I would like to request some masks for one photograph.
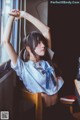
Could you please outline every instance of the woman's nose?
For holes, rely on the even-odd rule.
[[[41,42],[41,46],[44,47],[46,46],[42,43],[44,42]]]

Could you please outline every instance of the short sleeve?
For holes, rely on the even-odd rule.
[[[52,61],[54,54],[54,53],[50,48],[48,48],[48,52]]]
[[[18,57],[16,64],[13,64],[12,60],[11,63],[11,68],[15,71],[18,76],[21,76],[22,72],[23,65],[23,61]]]

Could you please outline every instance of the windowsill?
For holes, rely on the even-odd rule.
[[[1,76],[3,77],[0,78],[0,83],[4,81],[6,77],[7,77],[14,71],[11,69],[6,71],[5,72],[4,74],[6,74]]]

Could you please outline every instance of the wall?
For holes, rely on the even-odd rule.
[[[45,24],[47,25],[48,21],[48,0],[20,0],[20,2],[19,9],[25,11],[26,11],[32,15],[40,20]],[[22,47],[23,49],[23,45],[22,41],[24,37],[25,36],[27,36],[25,35],[32,31],[36,31],[37,30],[38,32],[38,29],[28,21],[25,19],[20,19],[19,26],[19,35],[18,33],[19,37],[19,39],[18,37],[20,44],[18,45],[19,47],[19,52]]]
[[[79,45],[80,39],[80,12],[79,14],[80,8],[80,4],[76,5],[77,4],[70,4],[72,5],[66,4],[67,5],[61,4],[51,4],[51,2],[49,2],[49,10],[48,8],[49,16],[49,25],[51,29],[52,39],[52,49],[53,49],[55,53],[54,55],[55,59],[60,67],[62,71],[62,76],[64,80],[64,90],[63,92],[67,94],[67,95],[76,93],[75,92],[74,88],[74,79],[76,78],[77,74],[78,63],[78,59],[80,55],[80,43]],[[48,0],[50,1],[52,0]]]
[[[26,11],[28,12],[40,20],[45,24],[47,25],[48,17],[48,0],[43,1],[45,0],[27,0],[26,7]],[[29,32],[33,30],[37,30],[33,25],[28,22],[27,23],[27,27],[26,25],[27,32]]]

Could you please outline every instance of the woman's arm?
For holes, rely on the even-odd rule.
[[[13,21],[14,20],[14,16],[9,16],[8,21],[6,25],[6,26],[3,37],[3,43],[10,58],[14,64],[16,64],[17,58],[18,57],[13,47],[10,42],[11,33]]]
[[[51,48],[51,39],[50,28],[44,24],[39,20],[30,14],[24,11],[20,11],[20,14],[21,18],[25,18],[26,19],[34,25],[35,27],[39,29],[39,30],[47,40],[48,42],[48,47]]]
[[[50,28],[44,24],[39,20],[27,12],[23,11],[15,10],[13,11],[18,12],[17,16],[13,13],[11,11],[10,15],[18,18],[23,18],[27,20],[32,23],[35,27],[39,29],[39,30],[47,40],[48,42],[48,47],[51,48],[51,39]]]

